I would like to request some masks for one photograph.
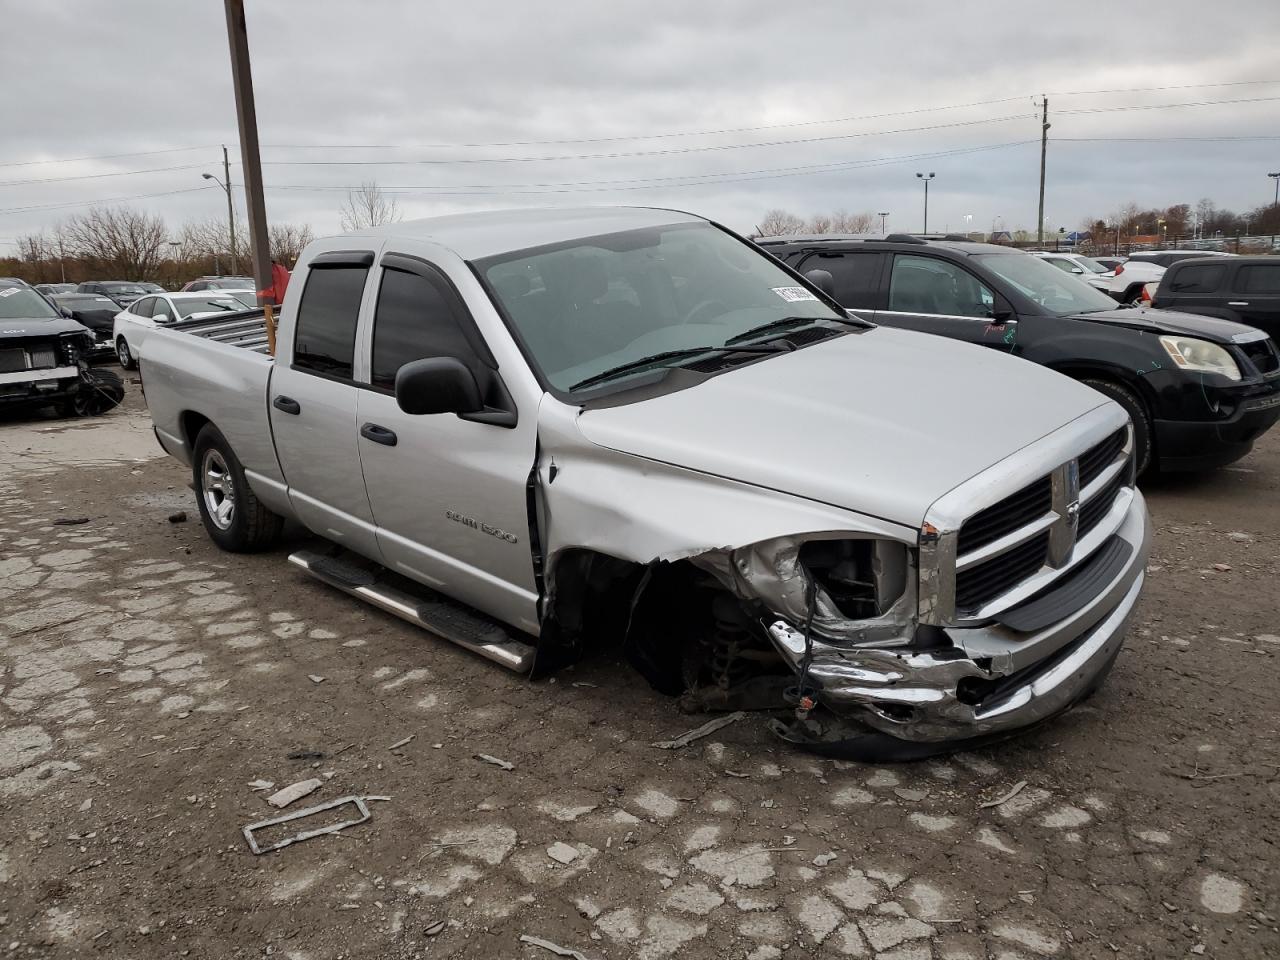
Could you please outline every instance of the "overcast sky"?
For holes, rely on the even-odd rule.
[[[1049,143],[1046,229],[1075,228],[1087,215],[1104,216],[1127,201],[1158,206],[1210,197],[1220,206],[1243,210],[1270,201],[1269,171],[1280,170],[1280,2],[1233,2],[1228,24],[1204,2],[1115,3],[1102,7],[1001,2],[868,4],[739,0],[501,2],[424,0],[247,0],[269,218],[310,223],[320,235],[338,232],[343,189],[371,179],[394,191],[406,217],[524,205],[621,203],[680,207],[749,231],[767,209],[889,211],[889,229],[920,229],[923,197],[916,171],[937,173],[929,194],[931,229],[1035,228],[1039,150],[1036,95],[1049,94],[1052,138],[1103,138]],[[0,249],[99,200],[162,194],[128,201],[164,216],[174,233],[184,220],[226,216],[223,195],[199,174],[220,171],[221,142],[232,147],[232,180],[241,180],[222,0],[0,0],[4,28],[0,139]],[[1248,100],[1162,109],[1117,108]],[[152,155],[50,162],[149,151]]]

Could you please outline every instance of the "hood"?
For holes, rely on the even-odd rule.
[[[0,319],[0,340],[11,337],[50,337],[72,333],[90,333],[85,326],[73,319],[58,317],[46,319]]]
[[[930,504],[953,487],[1107,401],[1096,392],[1046,368],[981,347],[925,334],[882,327],[839,337],[725,372],[687,389],[621,406],[585,410],[577,420],[584,437],[599,446],[830,504],[917,528]]]
[[[73,319],[87,327],[94,330],[104,330],[111,331],[114,327],[114,319],[118,312],[103,308],[87,308],[83,309],[69,308],[73,314]]]
[[[1218,343],[1230,343],[1236,335],[1253,333],[1252,327],[1223,319],[1170,310],[1139,307],[1080,314],[1070,318],[1083,321],[1111,324],[1152,332],[1192,336]]]

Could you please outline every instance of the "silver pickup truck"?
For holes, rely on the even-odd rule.
[[[392,225],[311,243],[299,260],[280,315],[277,356],[268,356],[260,313],[181,323],[154,332],[140,356],[144,390],[161,445],[191,467],[205,529],[224,550],[268,548],[291,517],[333,546],[294,552],[289,560],[319,579],[521,672],[552,667],[605,644],[617,643],[654,686],[709,708],[794,703],[806,735],[820,739],[852,724],[879,755],[919,755],[1010,733],[1061,712],[1097,688],[1114,662],[1143,583],[1150,532],[1144,500],[1133,484],[1130,429],[1123,410],[1094,391],[1044,368],[965,344],[877,326],[849,315],[810,283],[730,231],[693,215],[660,209],[602,208],[461,215]]]

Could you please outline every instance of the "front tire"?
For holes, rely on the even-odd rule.
[[[136,368],[136,361],[133,357],[126,340],[123,336],[118,336],[116,342],[116,352],[118,360],[122,368],[126,370],[132,370]]]
[[[1098,391],[1119,404],[1129,416],[1133,424],[1135,473],[1140,477],[1149,471],[1154,472],[1153,430],[1150,416],[1141,398],[1128,388],[1111,380],[1084,378],[1080,382]]]
[[[279,540],[283,525],[283,518],[266,508],[255,495],[246,480],[243,467],[223,435],[214,425],[208,424],[199,432],[194,446],[192,463],[194,484],[203,525],[210,538],[219,548],[231,552],[252,552],[269,549]]]

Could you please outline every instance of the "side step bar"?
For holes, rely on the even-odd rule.
[[[289,562],[321,581],[429,631],[517,673],[529,674],[533,668],[535,649],[532,645],[513,639],[502,625],[476,612],[445,600],[424,600],[405,591],[380,583],[372,571],[314,551],[302,550],[289,555]]]

